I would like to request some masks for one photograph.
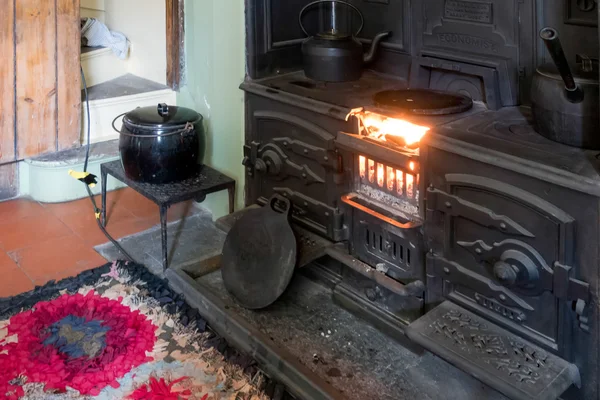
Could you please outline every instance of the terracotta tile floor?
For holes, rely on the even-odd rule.
[[[97,226],[89,197],[71,202],[55,204],[46,204],[24,199],[13,200],[0,203],[0,298],[10,296],[33,289],[35,285],[41,285],[52,279],[58,280],[101,265],[106,262],[92,247],[109,241]],[[159,223],[158,206],[128,188],[107,193],[107,230],[116,239],[146,230]],[[169,208],[169,221],[178,220],[195,209],[191,203],[181,203]],[[101,205],[99,196],[96,196],[97,205]]]

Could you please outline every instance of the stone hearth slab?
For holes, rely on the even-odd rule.
[[[181,267],[187,265],[192,265],[204,259],[220,254],[226,234],[214,226],[212,215],[207,210],[170,223],[167,227],[168,231],[169,267]],[[120,244],[136,262],[144,265],[156,274],[162,275],[161,237],[160,226],[158,225],[150,229],[118,240]],[[110,261],[124,258],[111,242],[94,247],[96,251]]]

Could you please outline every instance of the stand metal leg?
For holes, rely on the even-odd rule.
[[[164,206],[160,206],[160,211],[161,233],[162,250],[163,258],[163,272],[168,268],[168,254],[167,231],[167,213],[168,207]]]
[[[108,174],[105,170],[101,168],[101,222],[102,226],[106,227],[106,205],[107,185],[107,178]]]
[[[229,203],[229,214],[231,214],[234,212],[235,198],[235,182],[232,186],[228,187]]]

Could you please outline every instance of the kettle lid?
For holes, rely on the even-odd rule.
[[[341,40],[347,40],[353,37],[352,36],[352,35],[338,31],[332,30],[328,31],[323,31],[316,34],[315,36],[320,39],[325,40],[330,40],[334,41]]]

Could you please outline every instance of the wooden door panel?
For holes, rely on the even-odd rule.
[[[3,9],[0,15],[0,104],[2,104],[2,112],[0,116],[0,164],[15,160],[15,117],[14,86],[15,82],[14,55],[14,2],[8,1],[2,7]]]
[[[56,150],[57,105],[56,40],[56,10],[54,1],[20,0],[15,2],[16,8],[16,86],[17,118],[18,124],[17,135],[17,156],[21,159]]]
[[[74,147],[80,141],[81,95],[80,56],[80,14],[79,0],[57,0],[57,52],[56,56],[57,70],[57,99],[58,103],[56,146],[58,150]]]

